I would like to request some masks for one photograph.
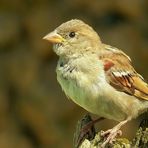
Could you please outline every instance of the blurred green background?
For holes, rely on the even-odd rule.
[[[94,0],[87,0],[83,1],[77,0],[15,0],[1,0],[0,3],[0,148],[68,148],[72,147],[73,135],[77,120],[81,118],[86,112],[69,100],[65,96],[56,80],[56,75],[55,70],[57,59],[58,59],[52,50],[52,46],[41,38],[54,29],[62,23],[73,18],[81,19],[94,27],[101,37],[103,42],[122,49],[132,57],[133,63],[137,71],[141,73],[148,80],[148,70],[147,66],[148,58],[148,0]],[[129,123],[123,130],[124,135],[130,138],[134,135],[139,122],[139,120],[136,120]],[[116,123],[111,121],[106,120],[97,125],[99,129],[106,129],[112,127]]]

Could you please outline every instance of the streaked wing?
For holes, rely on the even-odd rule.
[[[136,97],[141,99],[148,100],[148,86],[147,84],[142,77],[142,76],[137,73],[131,64],[131,59],[124,53],[116,48],[104,44],[105,50],[100,54],[99,58],[103,60],[104,64],[104,69],[106,74],[106,78],[109,84],[113,86],[116,90],[120,91],[136,96]]]

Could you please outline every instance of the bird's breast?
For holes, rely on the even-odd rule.
[[[60,65],[57,68],[57,79],[66,95],[77,104],[85,109],[90,112],[107,118],[117,120],[121,120],[125,118],[125,114],[122,112],[120,107],[111,101],[108,94],[103,90],[106,90],[106,82],[103,76],[99,77],[99,76],[94,79],[90,76],[80,71],[73,67],[73,68],[67,65],[66,66]],[[118,115],[117,113],[118,111]]]
[[[109,84],[106,80],[106,75],[105,77],[103,66],[93,58],[89,59],[90,58],[83,57],[83,58],[70,61],[67,62],[60,60],[57,66],[56,73],[57,71],[57,79],[66,95],[77,104],[85,109],[90,112],[104,117],[106,118],[115,120],[120,121],[126,119],[129,115],[133,118],[137,116],[138,112],[143,109],[143,105],[141,101],[133,96],[127,94],[123,92],[118,91]]]
[[[68,96],[76,103],[84,107],[91,99],[92,97],[96,98],[94,97],[98,96],[98,91],[94,84],[95,83],[97,83],[94,75],[91,75],[81,71],[77,66],[70,64],[64,64],[61,62],[60,62],[57,67],[57,79],[65,93]]]

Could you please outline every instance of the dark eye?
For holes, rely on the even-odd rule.
[[[69,37],[73,38],[74,36],[75,38],[75,32],[70,32],[69,35]]]

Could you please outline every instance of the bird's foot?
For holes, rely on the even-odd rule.
[[[102,134],[101,134],[103,137],[106,136],[106,140],[104,142],[101,147],[104,148],[107,143],[111,143],[117,139],[114,138],[117,138],[115,137],[119,135],[120,137],[122,134],[122,130],[121,132],[120,128],[127,123],[130,119],[129,117],[128,119],[127,119],[123,121],[122,121],[113,128],[106,131],[107,132],[102,132]]]
[[[112,128],[114,129],[110,129],[104,132],[104,130],[101,134],[101,136],[106,137],[106,139],[101,146],[103,148],[104,148],[107,143],[108,143],[112,144],[116,139],[117,136],[121,136],[122,135],[122,131],[116,128]]]
[[[111,132],[112,134],[113,129],[108,129],[110,130],[104,131],[101,132],[101,136],[105,137],[106,136],[110,135]],[[121,130],[117,130],[117,135],[121,136],[122,135],[122,131]]]

